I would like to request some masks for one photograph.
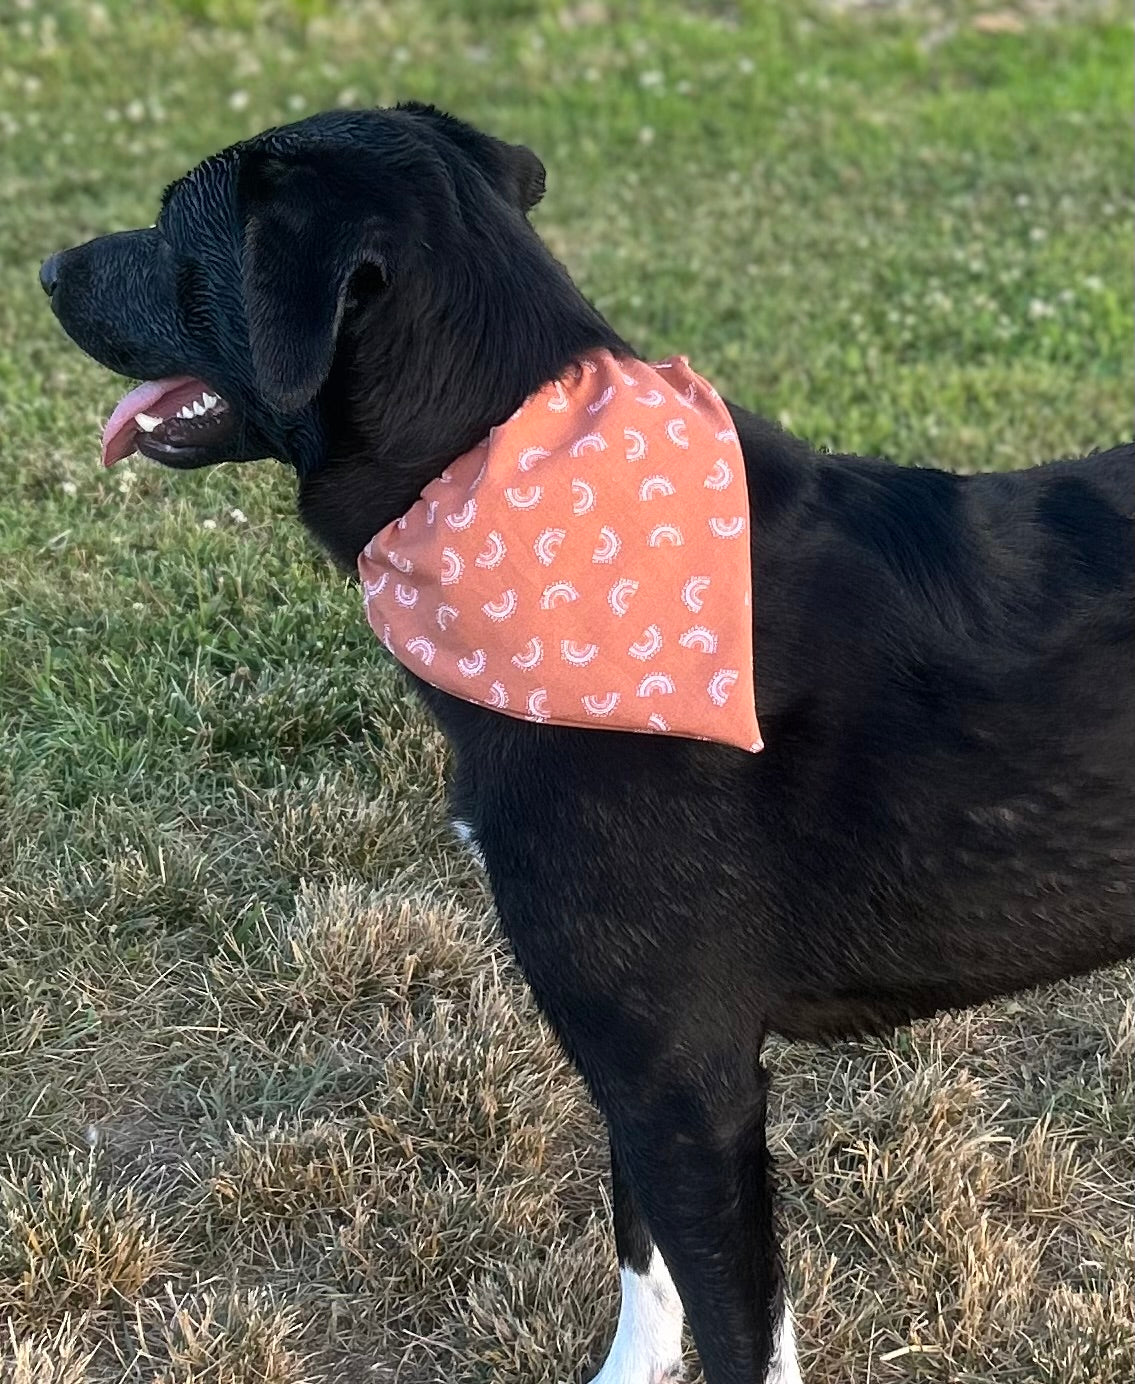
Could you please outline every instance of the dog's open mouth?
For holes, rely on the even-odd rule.
[[[128,393],[117,405],[106,424],[102,438],[102,463],[108,467],[137,450],[154,460],[177,466],[193,465],[218,458],[217,453],[235,434],[235,418],[228,404],[201,379],[191,376],[179,376],[144,382]]]

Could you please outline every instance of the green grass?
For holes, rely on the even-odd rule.
[[[294,522],[289,475],[272,463],[179,476],[135,459],[106,474],[97,467],[97,432],[120,387],[63,340],[34,278],[43,255],[89,236],[151,221],[163,184],[223,143],[327,105],[427,98],[541,153],[550,185],[535,224],[619,330],[652,355],[683,351],[725,391],[823,445],[966,469],[1018,466],[1131,436],[1131,24],[1109,4],[1002,4],[1002,33],[985,32],[972,5],[725,4],[349,3],[17,3],[0,11],[0,1152],[0,1376],[14,1381],[290,1384],[368,1369],[375,1379],[563,1381],[603,1347],[614,1307],[597,1126],[494,940],[483,881],[447,842],[443,808],[444,748],[367,631],[355,592],[331,571]],[[1114,974],[831,1053],[776,1047],[776,1127],[803,1360],[811,1384],[922,1379],[972,1384],[1118,1384],[1128,1378],[1133,1023],[1126,974]]]

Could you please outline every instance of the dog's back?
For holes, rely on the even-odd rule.
[[[801,978],[777,1006],[773,1025],[798,1036],[876,1026],[1086,970],[1131,954],[1135,938],[1131,904],[1135,886],[1135,547],[1132,529],[1135,447],[1011,473],[961,477],[852,458],[820,458],[779,551],[757,559],[758,631],[763,594],[768,627],[757,643],[758,695],[770,750],[760,808],[762,837],[787,819],[793,839],[810,841],[823,868],[800,876],[792,893],[796,926],[777,926],[779,972]]]

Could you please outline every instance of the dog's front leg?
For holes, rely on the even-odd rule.
[[[682,1304],[665,1263],[646,1227],[630,1184],[619,1164],[618,1153],[611,1145],[611,1191],[614,1231],[620,1278],[621,1302],[616,1332],[605,1363],[591,1384],[669,1384],[682,1378]]]
[[[784,1302],[765,1137],[766,1075],[759,1065],[728,1061],[712,1070],[691,1070],[684,1080],[676,1074],[651,1099],[610,1114],[620,1243],[634,1276],[623,1275],[624,1292],[665,1302],[673,1281],[689,1318],[708,1384],[799,1384],[790,1315]],[[635,1373],[623,1362],[637,1357],[613,1353],[598,1379],[609,1384],[655,1384],[666,1379],[678,1325],[671,1310],[651,1316],[637,1311],[635,1322],[652,1321],[651,1349],[639,1345]],[[646,1368],[656,1342],[662,1349],[653,1362]],[[620,1199],[619,1179],[626,1179]]]

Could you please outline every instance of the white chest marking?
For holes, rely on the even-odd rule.
[[[471,825],[462,819],[454,818],[451,822],[452,829],[460,842],[480,865],[484,868],[485,860],[474,835]]]

